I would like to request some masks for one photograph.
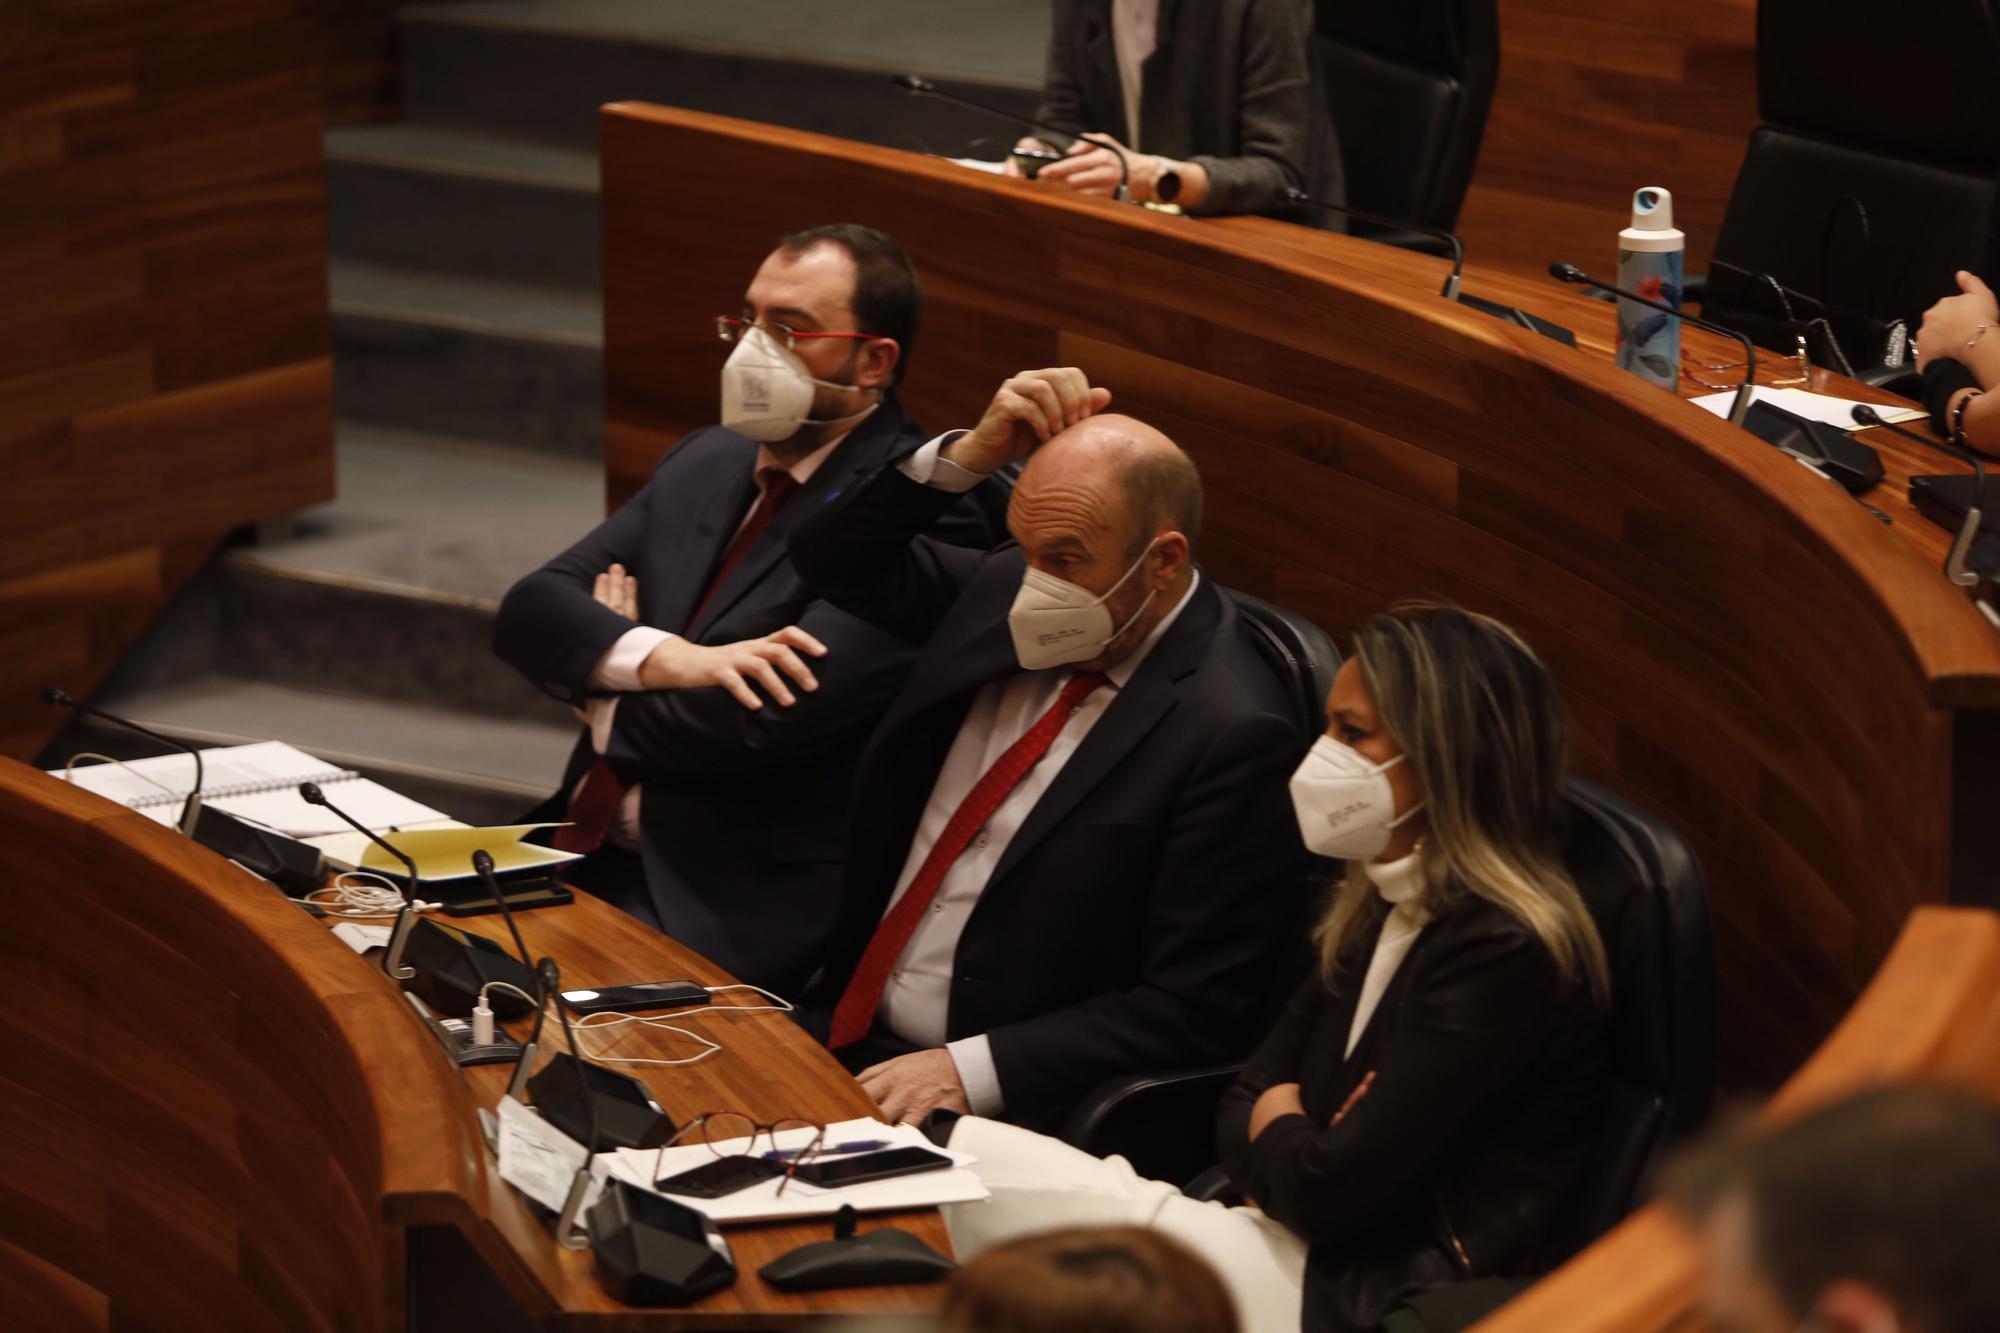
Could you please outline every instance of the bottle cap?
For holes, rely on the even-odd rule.
[[[1672,194],[1662,187],[1642,187],[1634,192],[1630,225],[1632,229],[1644,231],[1674,231]]]

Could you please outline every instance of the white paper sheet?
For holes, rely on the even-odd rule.
[[[496,1150],[500,1177],[549,1210],[560,1213],[566,1202],[576,1173],[586,1159],[585,1147],[513,1097],[504,1095],[497,1107]],[[578,1218],[586,1215],[606,1180],[609,1154],[600,1154],[592,1163],[592,1179]]]
[[[1860,404],[1860,400],[1850,400],[1803,390],[1757,386],[1754,392],[1753,402],[1763,402],[1805,418],[1853,431],[1857,425],[1852,416],[1852,408]],[[1726,420],[1736,395],[1735,389],[1693,398],[1688,401]],[[1925,418],[1926,414],[1922,409],[1901,409],[1881,404],[1872,404],[1886,422],[1899,423]]]
[[[299,782],[312,781],[327,788],[327,796],[366,826],[377,830],[442,819],[442,813],[277,740],[201,750],[204,803],[297,838],[345,830],[348,826],[326,809],[308,804],[296,793]],[[85,763],[51,773],[134,809],[169,827],[178,823],[184,798],[194,785],[194,760],[190,755],[176,754],[116,763]]]
[[[890,1125],[871,1119],[854,1119],[827,1126],[827,1143],[879,1140],[892,1147],[913,1146],[943,1152],[955,1162],[954,1168],[834,1189],[818,1189],[795,1179],[779,1194],[777,1180],[763,1182],[716,1200],[667,1195],[722,1224],[829,1216],[848,1204],[865,1213],[903,1210],[988,1199],[989,1191],[969,1168],[977,1159],[969,1155],[936,1148],[915,1126]],[[599,1157],[613,1174],[651,1192],[655,1179],[699,1166],[715,1156],[707,1144],[697,1143],[690,1146],[650,1150],[622,1149]],[[779,1148],[799,1148],[811,1141],[812,1131],[790,1131],[780,1137]]]

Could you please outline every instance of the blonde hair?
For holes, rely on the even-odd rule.
[[[1384,728],[1397,743],[1423,791],[1428,830],[1416,853],[1426,909],[1435,917],[1468,898],[1485,899],[1521,921],[1543,942],[1566,983],[1585,980],[1600,1005],[1608,1003],[1611,977],[1602,939],[1561,859],[1567,715],[1559,692],[1545,665],[1517,633],[1492,618],[1444,604],[1404,603],[1359,624],[1351,653]],[[1384,909],[1360,863],[1354,862],[1314,932],[1323,971],[1330,981],[1339,963]]]

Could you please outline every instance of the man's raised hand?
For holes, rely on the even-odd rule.
[[[977,426],[942,449],[941,456],[976,473],[990,473],[1025,457],[1056,434],[1107,408],[1112,398],[1108,390],[1090,385],[1083,371],[1072,366],[1020,372],[1005,381],[987,407]]]

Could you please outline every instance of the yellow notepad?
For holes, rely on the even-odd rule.
[[[470,864],[473,851],[483,849],[492,856],[496,873],[551,866],[579,859],[579,855],[521,841],[526,835],[553,824],[528,824],[485,828],[459,825],[387,832],[382,838],[415,861],[419,878],[431,882],[470,878],[477,875]],[[403,865],[360,834],[351,833],[311,839],[337,867],[402,876],[405,872]]]

